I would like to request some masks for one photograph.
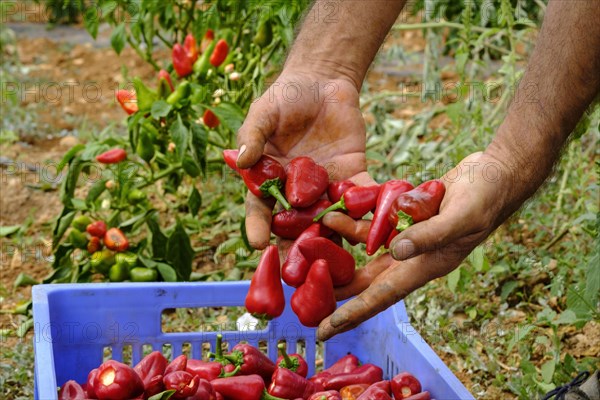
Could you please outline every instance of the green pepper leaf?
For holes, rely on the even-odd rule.
[[[126,37],[125,24],[121,22],[117,27],[113,29],[111,37],[111,45],[117,54],[120,54],[123,49],[125,45]]]
[[[177,280],[177,274],[176,272],[170,265],[163,263],[158,262],[156,266],[157,269],[159,273],[165,282],[176,282]]]
[[[38,281],[29,275],[25,274],[26,273],[21,272],[17,277],[15,280],[14,285],[15,288],[23,286],[35,285],[39,283]]]
[[[201,195],[197,189],[195,188],[197,187],[192,187],[188,200],[189,209],[190,213],[192,216],[196,216],[202,204],[202,199]]]
[[[178,221],[174,229],[167,242],[166,259],[175,270],[179,279],[183,281],[188,281],[190,276],[193,258],[195,253],[191,245],[189,237],[180,221]]]
[[[173,389],[171,390],[169,390],[159,393],[148,398],[148,400],[167,400],[171,398],[174,394],[177,391]]]
[[[244,120],[244,112],[237,104],[228,102],[222,102],[216,107],[207,107],[212,111],[213,111],[223,125],[228,129],[233,132],[237,132],[241,126]]]
[[[137,104],[140,111],[147,111],[151,109],[154,103],[158,98],[157,93],[148,88],[140,79],[136,77],[133,81],[136,93],[137,100]]]
[[[86,147],[82,144],[77,144],[68,151],[65,154],[59,163],[56,167],[56,170],[58,174],[81,150],[82,150]]]
[[[165,258],[166,251],[167,245],[167,237],[163,233],[160,228],[160,227],[154,218],[147,218],[146,222],[151,232],[152,239],[151,243],[152,247],[152,254],[154,258],[162,259]]]
[[[4,237],[9,236],[17,232],[22,227],[19,225],[15,225],[11,226],[0,226],[0,237]]]
[[[172,108],[172,106],[165,101],[163,100],[158,100],[153,103],[151,109],[151,114],[153,118],[157,120],[168,115]]]
[[[170,133],[174,142],[176,146],[176,150],[179,160],[182,161],[185,155],[188,146],[189,138],[189,131],[183,122],[179,114],[176,121],[170,128]]]
[[[53,233],[53,250],[58,246],[60,240],[64,234],[71,224],[75,216],[76,212],[74,211],[70,211],[70,208],[64,207],[60,217],[57,220]]]
[[[208,135],[206,130],[201,126],[197,124],[193,124],[191,129],[192,133],[192,144],[194,152],[193,152],[196,160],[201,167],[203,174],[206,175],[206,168],[207,164],[206,159],[206,151],[208,139]]]
[[[98,197],[106,190],[106,180],[102,179],[100,179],[93,183],[89,190],[86,197],[86,203],[89,205],[99,198]]]

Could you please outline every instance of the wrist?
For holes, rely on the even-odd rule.
[[[314,81],[324,82],[338,80],[345,80],[354,86],[359,93],[360,91],[364,75],[360,73],[357,66],[347,63],[342,63],[331,59],[319,58],[314,56],[298,57],[290,55],[284,66],[283,74],[310,76]]]

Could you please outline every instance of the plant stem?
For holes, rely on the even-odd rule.
[[[156,62],[152,59],[151,55],[146,54],[141,51],[138,44],[134,42],[128,34],[127,39],[128,44],[136,51],[136,52],[142,59],[149,63],[154,67],[156,71],[160,70],[160,68]]]
[[[153,179],[150,180],[146,182],[137,188],[140,189],[149,186],[159,180],[169,175],[182,167],[183,166],[179,163],[178,163],[171,166],[159,173],[155,175],[154,175]]]

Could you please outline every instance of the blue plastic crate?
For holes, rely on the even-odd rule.
[[[199,359],[202,355],[202,345],[208,342],[213,350],[217,332],[202,329],[203,321],[198,321],[198,332],[162,333],[161,316],[164,309],[231,306],[242,306],[249,287],[249,281],[220,283],[131,283],[38,285],[33,287],[35,370],[35,398],[43,400],[57,399],[56,387],[71,379],[84,383],[89,371],[101,364],[105,347],[112,347],[112,357],[121,361],[124,346],[131,346],[133,364],[141,359],[144,345],[150,345],[156,350],[162,350],[165,344],[171,344],[173,357],[181,354],[183,345],[191,343],[191,356]],[[353,330],[332,338],[324,344],[324,362],[326,367],[351,351],[364,363],[375,363],[384,369],[384,376],[388,379],[400,371],[409,371],[415,375],[437,400],[456,399],[466,400],[474,398],[409,323],[404,305],[402,301]],[[277,358],[277,341],[285,340],[290,351],[295,351],[298,342],[304,342],[307,361],[312,375],[315,368],[316,339],[315,330],[301,325],[289,306],[282,316],[269,322],[265,330],[247,331],[222,331],[224,341],[233,346],[240,340],[255,345],[263,341],[268,344],[268,355],[273,359]],[[285,292],[288,305],[293,289],[286,287]]]

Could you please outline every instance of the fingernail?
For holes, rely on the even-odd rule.
[[[397,260],[403,260],[407,259],[411,257],[415,254],[416,250],[414,243],[408,239],[401,239],[392,247],[391,252],[393,258]]]
[[[239,161],[239,160],[243,153],[247,150],[247,146],[245,144],[241,146],[239,150],[238,158],[237,158],[236,162]]]

